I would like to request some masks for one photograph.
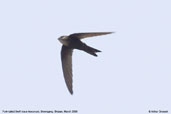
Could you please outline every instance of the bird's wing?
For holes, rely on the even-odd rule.
[[[73,49],[67,47],[63,45],[62,48],[61,53],[61,57],[63,72],[65,81],[68,89],[71,94],[73,94],[72,85],[72,55]]]
[[[89,33],[75,33],[70,35],[69,37],[72,38],[83,39],[84,38],[96,36],[104,35],[114,33],[112,32],[91,32]]]

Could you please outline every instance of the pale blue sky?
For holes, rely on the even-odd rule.
[[[0,50],[1,54],[0,59],[0,88],[1,92],[0,103],[0,110],[6,109],[25,110],[70,110],[74,109],[78,110],[79,114],[138,114],[148,114],[148,110],[167,110],[171,109],[170,97],[171,77],[171,36],[170,32],[171,28],[171,4],[170,0],[93,0],[19,0],[0,0]],[[73,82],[74,96],[70,95],[65,85],[61,66],[60,55],[61,45],[57,38],[63,35],[79,32],[99,32],[103,31],[114,31],[117,33],[109,35],[85,39],[83,41],[89,45],[102,51],[102,53],[98,53],[99,57],[94,57],[84,52],[75,50],[73,54]]]

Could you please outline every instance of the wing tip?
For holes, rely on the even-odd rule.
[[[73,90],[69,91],[71,95],[73,95],[73,91],[71,91]]]
[[[112,34],[116,32],[113,31],[112,32],[108,32],[108,34]]]

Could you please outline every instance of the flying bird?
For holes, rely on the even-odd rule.
[[[99,50],[94,48],[87,45],[80,40],[88,37],[90,37],[104,35],[110,34],[114,32],[91,32],[89,33],[75,33],[68,36],[62,36],[59,38],[57,39],[63,44],[62,46],[61,53],[61,57],[63,73],[66,85],[70,93],[73,94],[73,90],[72,87],[73,89],[72,81],[73,83],[72,76],[73,78],[72,69],[72,54],[74,49],[76,49],[84,51],[94,56],[97,56],[96,52],[102,52]]]

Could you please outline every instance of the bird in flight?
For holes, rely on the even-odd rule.
[[[62,36],[59,38],[57,39],[63,44],[62,46],[61,53],[61,57],[63,73],[66,85],[68,89],[72,96],[73,92],[73,88],[72,81],[73,83],[72,76],[73,78],[72,69],[72,57],[73,49],[76,49],[84,51],[94,56],[97,56],[96,52],[102,52],[99,50],[94,48],[87,45],[80,40],[88,37],[90,37],[104,35],[110,34],[114,32],[91,32],[89,33],[75,33],[68,36]]]

